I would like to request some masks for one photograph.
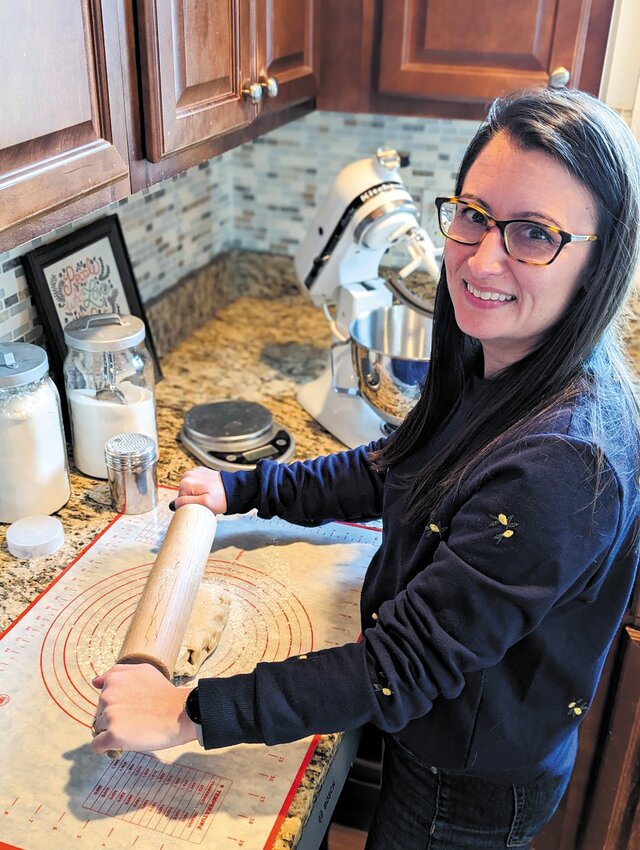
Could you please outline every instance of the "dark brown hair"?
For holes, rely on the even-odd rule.
[[[458,174],[455,195],[461,192],[468,171],[486,145],[497,135],[504,133],[523,150],[542,151],[555,159],[588,190],[596,203],[598,242],[579,288],[563,316],[546,333],[535,349],[487,383],[481,401],[460,433],[413,477],[404,520],[412,524],[426,521],[445,495],[455,492],[467,471],[496,445],[514,437],[538,417],[588,391],[594,394],[593,438],[597,446],[606,420],[607,394],[612,386],[618,394],[622,385],[628,405],[629,439],[638,442],[639,415],[620,334],[625,305],[640,251],[640,153],[638,145],[619,115],[586,93],[571,90],[541,90],[518,94],[493,102],[486,120],[468,146]],[[443,268],[436,293],[431,361],[422,395],[415,407],[381,450],[370,455],[375,468],[386,470],[409,456],[442,428],[455,410],[471,375],[483,366],[480,344],[465,334],[457,326]]]

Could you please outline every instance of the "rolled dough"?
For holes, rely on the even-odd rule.
[[[232,597],[213,583],[203,583],[198,591],[174,669],[173,676],[194,676],[207,658],[217,647],[228,618]]]

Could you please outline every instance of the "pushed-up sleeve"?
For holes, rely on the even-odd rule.
[[[427,563],[411,565],[411,580],[397,596],[381,604],[373,627],[365,630],[361,642],[275,663],[259,664],[255,672],[245,677],[235,697],[233,679],[205,680],[205,702],[210,712],[205,739],[210,747],[249,739],[278,743],[315,733],[351,729],[370,721],[386,731],[396,731],[429,711],[436,697],[455,698],[462,692],[467,674],[498,664],[509,648],[533,631],[553,611],[567,605],[587,603],[597,591],[611,560],[610,553],[617,538],[621,504],[617,479],[605,461],[598,466],[592,446],[565,438],[551,437],[521,441],[516,447],[499,451],[464,484],[464,500],[446,522],[437,514],[425,519],[423,536],[414,556],[419,560],[422,552],[431,552]],[[397,569],[392,551],[382,569]],[[241,690],[243,710],[237,701]]]
[[[377,518],[381,515],[384,480],[384,474],[373,470],[368,456],[370,451],[381,447],[382,441],[307,461],[283,464],[272,461],[261,461],[253,471],[234,473],[221,473],[228,503],[227,514],[243,513],[255,508],[261,518],[280,517],[292,523],[311,525],[331,520],[361,520]]]

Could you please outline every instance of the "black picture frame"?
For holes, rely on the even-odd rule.
[[[45,331],[51,371],[64,396],[63,365],[67,352],[64,336],[64,326],[73,319],[98,313],[114,313],[134,315],[144,322],[146,330],[145,344],[153,360],[156,382],[162,378],[162,371],[150,328],[140,298],[118,216],[110,215],[77,230],[52,243],[37,248],[21,257],[29,287]]]

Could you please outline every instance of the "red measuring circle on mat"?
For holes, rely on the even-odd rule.
[[[145,563],[120,571],[85,588],[70,600],[52,621],[43,642],[40,658],[40,671],[45,688],[52,699],[65,714],[88,728],[93,723],[99,692],[90,684],[93,678],[109,669],[114,663],[141,595],[152,564]],[[278,580],[271,566],[268,571],[235,561],[209,559],[204,578],[232,597],[229,620],[216,651],[204,664],[200,676],[223,676],[252,671],[258,662],[280,660],[312,650],[314,641],[312,624],[304,605],[285,583]],[[185,684],[193,684],[193,680],[184,680]]]
[[[0,707],[4,706],[10,702],[10,696],[7,694],[0,694]]]

